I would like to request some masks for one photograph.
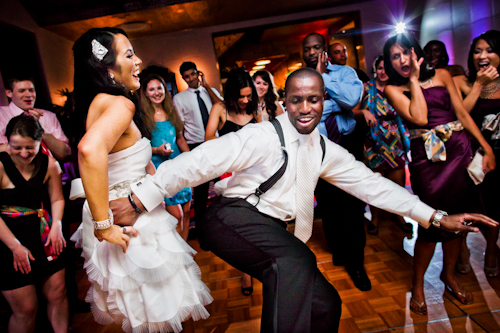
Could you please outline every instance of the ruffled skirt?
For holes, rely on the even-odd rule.
[[[90,211],[86,202],[84,208],[82,226],[77,234],[73,235],[72,240],[83,246],[84,267],[92,285],[85,300],[90,303],[95,320],[100,324],[121,323],[125,332],[182,332],[182,322],[190,318],[196,320],[208,318],[209,314],[204,306],[212,302],[209,290],[201,280],[201,273],[193,258],[196,253],[179,235],[176,231],[177,220],[169,214],[160,206],[151,212],[140,215],[134,226],[138,232],[138,237],[132,237],[125,255],[120,246],[103,241],[99,242],[94,235]]]

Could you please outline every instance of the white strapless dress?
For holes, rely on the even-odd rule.
[[[176,231],[177,219],[171,216],[161,205],[151,212],[141,214],[134,225],[138,232],[138,237],[131,237],[130,244],[125,255],[120,246],[103,241],[99,242],[94,235],[91,214],[86,201],[83,210],[83,221],[78,231],[73,235],[72,240],[83,247],[84,267],[92,285],[85,300],[90,303],[95,320],[100,324],[121,323],[125,332],[179,332],[183,329],[181,323],[190,318],[196,320],[208,318],[209,314],[204,306],[213,301],[208,288],[200,279],[201,275],[199,268],[194,260],[195,251],[184,241]],[[143,138],[129,148],[109,155],[109,200],[125,197],[130,193],[130,183],[137,181],[145,176],[145,168],[151,159],[151,148],[149,140]]]

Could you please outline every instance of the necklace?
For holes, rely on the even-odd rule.
[[[433,87],[433,84],[431,78],[428,79],[422,82],[419,82],[419,85],[423,87],[424,86],[428,84],[429,83],[430,83],[430,87]]]
[[[485,99],[490,99],[500,88],[500,79],[497,78],[495,84],[486,86],[481,89],[481,95],[487,95],[481,98]]]

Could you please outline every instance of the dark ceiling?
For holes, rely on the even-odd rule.
[[[86,31],[92,27],[115,26],[125,23],[136,22],[147,22],[152,26],[147,30],[128,33],[133,38],[192,29],[262,18],[296,13],[362,2],[367,0],[273,0],[269,1],[255,0],[205,0],[199,1],[177,0],[147,0],[143,1],[123,0],[19,0],[40,26],[73,41]]]

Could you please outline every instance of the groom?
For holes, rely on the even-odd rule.
[[[463,225],[464,221],[472,220],[488,226],[497,226],[497,222],[478,214],[464,214],[444,216],[422,202],[403,188],[371,171],[341,147],[326,139],[322,148],[322,139],[316,127],[321,119],[324,99],[324,85],[321,75],[313,69],[305,68],[293,72],[288,78],[285,85],[287,113],[277,117],[283,136],[284,150],[276,130],[270,122],[248,125],[239,131],[205,143],[192,151],[161,164],[155,175],[132,185],[134,205],[140,210],[152,211],[162,202],[164,196],[170,197],[183,188],[197,185],[227,172],[233,172],[233,176],[217,183],[216,191],[221,194],[220,201],[210,206],[199,236],[202,247],[213,252],[231,265],[260,280],[263,284],[262,332],[337,332],[341,313],[341,301],[337,292],[318,269],[315,256],[305,243],[312,234],[313,191],[319,177],[377,207],[411,217],[426,229],[440,227],[450,231],[480,231],[475,227]],[[136,213],[126,197],[111,203],[116,224],[132,224]],[[263,193],[255,190],[273,176],[280,179],[268,190]],[[294,236],[286,230],[286,224],[296,219]],[[304,174],[304,161],[307,165]]]

